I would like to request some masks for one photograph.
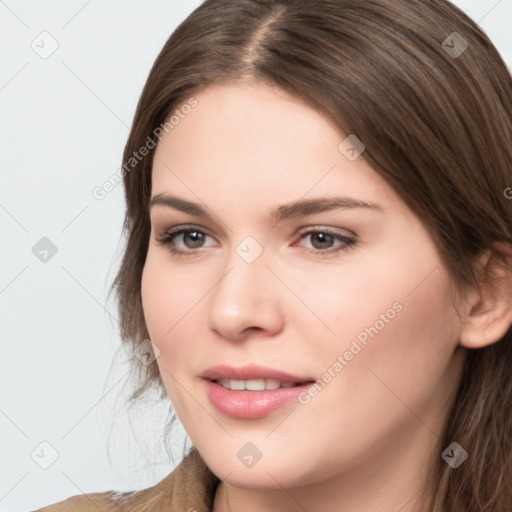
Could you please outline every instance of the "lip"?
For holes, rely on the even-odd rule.
[[[210,380],[204,379],[203,381],[206,387],[206,392],[210,401],[220,412],[229,417],[243,419],[254,419],[266,416],[283,406],[295,401],[296,406],[299,404],[298,395],[303,392],[306,392],[313,382],[309,382],[289,388],[279,388],[274,390],[252,391],[248,390],[238,391],[232,391]]]
[[[220,412],[229,417],[243,419],[254,419],[266,416],[283,406],[294,401],[298,404],[298,396],[312,385],[316,379],[309,377],[302,377],[274,369],[253,364],[237,368],[226,365],[215,366],[208,369],[202,375],[209,400]],[[258,379],[275,379],[282,382],[287,381],[301,384],[288,388],[280,388],[273,390],[252,391],[248,390],[234,391],[227,389],[213,381],[219,379],[243,380]]]
[[[296,383],[309,382],[317,380],[310,376],[303,377],[291,374],[272,368],[252,364],[241,367],[234,367],[227,365],[220,365],[208,368],[202,375],[203,378],[211,381],[216,380],[221,378],[235,380],[266,379],[275,379],[281,381],[288,381]]]

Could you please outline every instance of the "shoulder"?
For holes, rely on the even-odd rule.
[[[43,507],[33,512],[115,512],[120,511],[155,512],[159,511],[172,512],[176,511],[185,512],[192,509],[196,512],[211,512],[216,487],[220,481],[204,463],[196,448],[190,452],[170,474],[154,486],[140,491],[126,492],[118,492],[114,491],[77,495],[51,505]]]
[[[57,503],[41,508],[34,512],[99,512],[113,512],[116,510],[120,510],[120,506],[119,502],[116,498],[120,493],[109,491],[109,492],[85,494],[73,496]]]

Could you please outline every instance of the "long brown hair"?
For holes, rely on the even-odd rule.
[[[446,0],[206,0],[181,23],[168,39],[152,67],[139,102],[124,153],[125,172],[124,183],[127,206],[123,229],[127,239],[121,264],[110,291],[115,291],[119,311],[122,343],[133,350],[141,341],[149,338],[141,304],[141,277],[150,237],[149,204],[153,150],[140,160],[129,160],[150,141],[153,146],[187,109],[175,113],[178,107],[189,104],[200,91],[214,83],[264,83],[276,85],[299,98],[333,121],[344,134],[355,134],[367,146],[363,156],[423,222],[437,246],[457,291],[463,293],[471,286],[480,287],[473,265],[474,257],[497,241],[512,243],[512,202],[504,192],[512,185],[512,78],[498,51],[476,23]],[[460,386],[434,458],[425,503],[434,512],[510,512],[512,508],[512,329],[499,341],[480,349],[468,350]],[[138,386],[128,399],[135,404],[149,388],[158,389],[162,398],[167,396],[156,364],[144,366],[134,357],[132,381]],[[440,453],[455,440],[470,454],[467,460],[455,470],[443,461]]]

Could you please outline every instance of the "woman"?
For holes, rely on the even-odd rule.
[[[113,286],[118,298],[124,343],[138,354],[142,342],[147,349],[146,365],[134,357],[134,372],[141,378],[134,400],[153,385],[166,394],[195,447],[176,469],[156,486],[134,493],[95,493],[70,498],[41,511],[78,510],[312,511],[503,512],[512,510],[512,278],[512,79],[501,57],[479,26],[446,0],[271,0],[207,0],[174,31],[155,62],[141,96],[124,155],[127,247]]]

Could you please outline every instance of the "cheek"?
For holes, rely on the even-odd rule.
[[[143,271],[141,282],[141,295],[145,321],[152,341],[160,350],[161,355],[158,359],[158,363],[172,364],[176,368],[179,360],[188,357],[194,349],[200,338],[196,331],[201,324],[201,305],[199,301],[208,289],[207,284],[201,285],[201,280],[191,279],[190,275],[169,264],[164,251],[152,252],[150,248]]]
[[[419,239],[418,243],[402,242],[393,239],[375,256],[370,259],[362,256],[338,282],[325,280],[324,284],[328,294],[321,294],[318,286],[312,291],[311,298],[322,297],[318,305],[332,321],[333,330],[337,333],[337,350],[348,350],[354,339],[370,359],[374,353],[376,365],[386,361],[391,362],[407,356],[410,361],[424,362],[425,356],[439,358],[438,349],[447,353],[451,350],[450,344],[455,335],[454,310],[448,294],[449,279],[436,253],[435,248],[428,240]]]
[[[310,275],[294,275],[294,291],[315,315],[304,314],[303,304],[298,305],[292,322],[303,317],[310,318],[320,327],[319,319],[330,331],[322,329],[327,334],[315,336],[320,340],[325,340],[328,346],[335,347],[339,352],[348,349],[353,338],[359,335],[362,342],[369,337],[365,330],[376,323],[379,330],[387,330],[389,324],[402,314],[404,297],[410,288],[408,277],[402,273],[390,271],[389,265],[384,270],[373,262],[361,258],[359,262],[351,261],[341,267],[326,266],[315,272],[314,280]],[[295,307],[294,302],[290,299],[289,305]]]
[[[165,343],[165,340],[172,337],[175,325],[182,306],[182,294],[175,293],[179,288],[180,284],[177,280],[176,275],[166,270],[165,265],[158,256],[153,256],[150,249],[143,271],[141,282],[141,293],[144,316],[149,333],[154,344],[162,351],[167,350],[168,343]]]
[[[407,403],[421,405],[435,389],[448,370],[457,341],[458,322],[448,292],[448,278],[435,253],[426,244],[423,251],[416,253],[409,247],[409,253],[398,253],[391,251],[370,263],[363,260],[337,281],[318,274],[306,297],[313,308],[337,335],[322,340],[324,350],[316,352],[311,359],[320,370],[331,384],[325,385],[332,390],[326,392],[335,403],[342,392],[343,401],[360,411],[363,404],[373,404],[368,409],[382,409],[382,413],[400,397]]]
[[[150,250],[144,267],[141,282],[141,293],[144,316],[147,328],[152,342],[160,350],[156,361],[164,386],[171,401],[179,416],[191,413],[186,412],[189,405],[178,383],[183,379],[181,374],[193,355],[194,347],[190,340],[196,338],[184,332],[194,311],[191,307],[197,300],[184,298],[183,280],[179,272],[170,272],[168,262],[163,261],[160,255],[152,255]]]
[[[163,313],[168,306],[165,291],[167,287],[165,281],[165,274],[161,274],[160,267],[151,256],[151,250],[148,254],[142,275],[141,284],[141,298],[145,321],[152,340],[160,348],[159,341],[164,331],[164,324],[167,322],[166,317]]]
[[[323,360],[323,367],[336,375],[335,382],[328,392],[333,403],[342,403],[356,415],[361,415],[358,424],[371,425],[376,416],[391,424],[398,417],[409,414],[409,409],[420,415],[426,411],[439,392],[440,384],[448,373],[456,343],[456,324],[449,300],[443,288],[439,273],[437,269],[423,284],[412,292],[400,293],[401,287],[398,282],[388,288],[379,286],[379,295],[363,308],[347,303],[344,319],[341,315],[337,324],[341,335],[335,348],[329,350],[329,358]],[[342,356],[341,364],[337,356]],[[337,360],[339,365],[333,367]]]

